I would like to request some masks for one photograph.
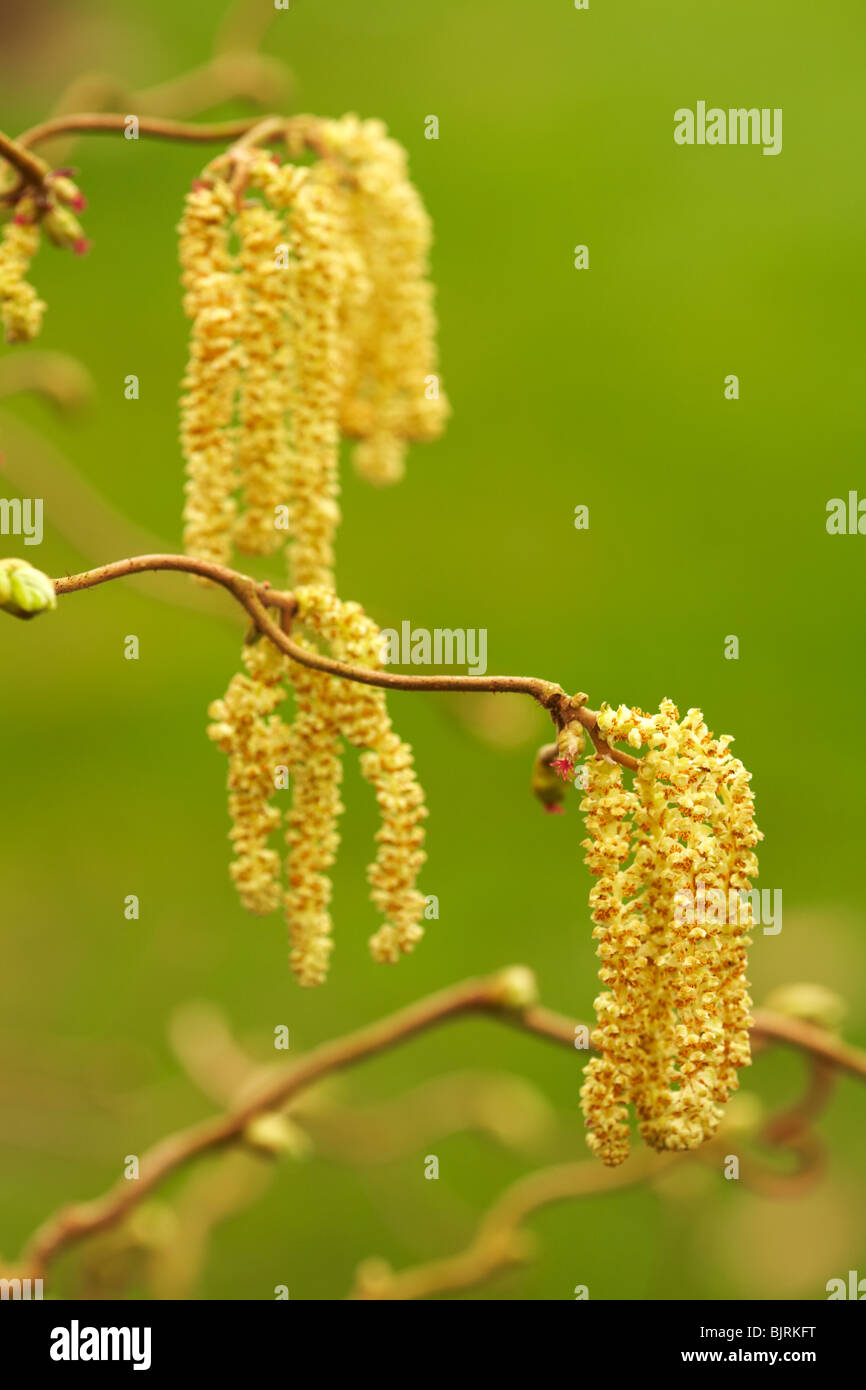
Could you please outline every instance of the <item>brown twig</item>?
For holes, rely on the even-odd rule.
[[[50,167],[40,158],[34,155],[24,146],[20,140],[16,141],[0,130],[0,157],[14,167],[20,174],[24,182],[35,185],[41,185]]]
[[[678,1156],[645,1151],[618,1169],[605,1168],[592,1160],[546,1167],[527,1175],[505,1190],[483,1218],[470,1245],[458,1254],[394,1272],[381,1260],[365,1260],[357,1271],[355,1285],[348,1298],[355,1300],[408,1301],[473,1287],[529,1259],[532,1253],[532,1237],[523,1227],[527,1218],[545,1206],[575,1198],[600,1195],[630,1187],[669,1169]]]
[[[22,1256],[22,1264],[39,1276],[63,1250],[84,1237],[114,1225],[124,1214],[165,1179],[202,1153],[215,1151],[241,1139],[248,1125],[258,1116],[282,1107],[293,1095],[322,1077],[357,1063],[448,1019],[480,1011],[500,1016],[508,1009],[507,990],[511,971],[487,978],[467,981],[425,999],[341,1039],[321,1045],[245,1099],[241,1105],[225,1114],[160,1141],[142,1157],[137,1181],[122,1180],[97,1201],[62,1208],[35,1233]],[[519,1016],[524,1027],[533,1032],[532,1009]]]
[[[161,1140],[141,1158],[138,1181],[121,1180],[98,1200],[62,1208],[35,1233],[22,1256],[21,1266],[34,1277],[41,1277],[58,1256],[79,1240],[116,1224],[139,1201],[171,1175],[202,1154],[220,1150],[243,1139],[246,1129],[256,1117],[281,1109],[294,1095],[324,1077],[386,1050],[434,1026],[459,1017],[482,1014],[573,1049],[579,1023],[535,1005],[521,1009],[514,1001],[528,989],[525,967],[511,967],[491,977],[464,981],[343,1037],[317,1047],[275,1077],[267,1077],[239,1105],[220,1116]],[[811,1025],[763,1012],[755,1023],[754,1036],[782,1041],[826,1059],[835,1058],[839,1067],[866,1080],[866,1055]]]
[[[91,112],[59,114],[24,131],[14,142],[7,137],[0,138],[0,153],[12,163],[17,163],[17,157],[27,157],[33,146],[60,135],[69,134],[123,133],[129,114]],[[260,115],[217,123],[198,124],[142,114],[137,117],[139,133],[161,139],[201,143],[224,143],[240,138],[261,121]],[[3,147],[3,140],[15,150],[16,158]]]
[[[289,617],[295,609],[295,601],[291,593],[274,590],[222,565],[188,556],[158,554],[131,557],[54,581],[57,596],[76,592],[137,573],[170,570],[194,573],[221,585],[242,605],[259,628],[282,652],[298,663],[345,679],[386,689],[405,691],[426,691],[508,693],[529,695],[548,711],[558,727],[575,718],[588,730],[598,752],[632,769],[638,766],[637,759],[608,745],[597,733],[597,714],[584,705],[585,696],[569,697],[558,684],[536,678],[509,676],[427,676],[405,675],[356,667],[309,650],[293,640],[268,614],[268,606],[281,608]]]

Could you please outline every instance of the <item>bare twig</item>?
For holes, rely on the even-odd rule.
[[[164,1180],[202,1154],[220,1150],[243,1139],[248,1126],[258,1117],[280,1109],[296,1094],[327,1075],[343,1070],[444,1022],[475,1014],[485,1015],[573,1049],[576,1030],[583,1025],[537,1006],[514,1007],[515,982],[525,989],[526,970],[522,967],[512,967],[492,976],[459,983],[346,1036],[317,1047],[275,1077],[268,1076],[228,1113],[164,1138],[142,1157],[137,1182],[121,1180],[100,1199],[62,1208],[37,1231],[28,1244],[19,1264],[32,1276],[40,1277],[63,1251],[87,1236],[112,1226]],[[866,1080],[866,1054],[803,1022],[762,1012],[756,1020],[753,1037],[784,1042],[825,1059],[835,1059],[840,1068]],[[583,1165],[566,1165],[565,1195],[572,1195],[574,1169],[579,1169],[578,1183],[589,1169]],[[644,1158],[631,1160],[622,1181],[643,1170]],[[525,1198],[518,1196],[517,1208],[528,1211]],[[537,1190],[525,1179],[530,1197]]]
[[[280,608],[290,617],[296,606],[292,594],[278,591],[224,566],[187,556],[157,554],[131,557],[54,581],[58,596],[90,588],[112,580],[148,571],[176,570],[196,574],[223,586],[244,607],[258,627],[281,651],[297,663],[346,679],[381,688],[405,691],[490,692],[529,695],[548,711],[558,728],[575,718],[588,730],[598,752],[631,769],[639,765],[636,758],[610,746],[597,732],[597,714],[586,707],[584,695],[569,697],[558,684],[537,678],[509,676],[487,676],[405,675],[356,667],[309,650],[298,643],[272,619],[267,610],[269,606]]]
[[[19,168],[18,159],[27,156],[33,146],[60,135],[75,134],[123,133],[128,121],[128,114],[120,113],[89,112],[61,114],[44,121],[22,133],[14,142],[0,135],[0,153]],[[212,124],[198,124],[142,114],[137,118],[139,133],[153,138],[199,143],[223,143],[236,140],[261,121],[260,115]]]

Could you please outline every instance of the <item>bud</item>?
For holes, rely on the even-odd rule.
[[[251,1147],[268,1156],[277,1157],[286,1155],[295,1158],[302,1158],[308,1155],[312,1147],[308,1136],[286,1116],[279,1113],[271,1112],[257,1116],[248,1123],[243,1132],[244,1141]]]
[[[529,967],[518,965],[507,968],[494,977],[489,990],[489,996],[492,1002],[506,1009],[521,1011],[538,1004],[539,994],[536,976]]]
[[[64,249],[77,250],[79,246],[86,243],[82,228],[77,219],[66,207],[55,205],[46,212],[42,224],[47,235],[54,244]]]
[[[544,744],[538,751],[533,767],[530,784],[531,790],[542,804],[548,813],[560,812],[567,793],[567,785],[550,765],[558,753],[557,744]]]
[[[83,211],[87,205],[87,200],[72,180],[58,171],[50,182],[51,191],[60,203],[78,212]]]
[[[764,1002],[766,1009],[831,1030],[838,1028],[847,1013],[845,1002],[834,992],[820,984],[808,983],[798,983],[779,987],[771,992]]]
[[[50,578],[24,560],[15,558],[0,559],[0,609],[22,619],[30,619],[42,612],[56,609],[56,597],[53,583]]]

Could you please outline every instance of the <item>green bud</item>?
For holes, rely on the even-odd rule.
[[[53,195],[58,199],[60,203],[71,208],[76,211],[82,210],[85,205],[85,200],[78,186],[67,175],[56,175],[51,178],[50,185]]]
[[[273,1157],[286,1156],[301,1159],[308,1156],[312,1147],[309,1137],[285,1115],[275,1112],[269,1112],[255,1117],[244,1127],[243,1138],[246,1144],[259,1152]]]
[[[817,983],[800,983],[777,987],[763,1002],[763,1008],[831,1030],[838,1028],[847,1013],[845,1002],[836,993]]]
[[[45,611],[56,609],[56,597],[53,584],[50,578],[24,560],[16,558],[0,559],[0,609],[22,619],[30,619]]]
[[[41,224],[49,238],[56,246],[75,251],[85,243],[84,232],[76,217],[65,206],[55,205],[45,214]]]
[[[504,1008],[521,1011],[538,1004],[539,994],[536,976],[528,966],[516,965],[505,969],[498,974],[491,983],[490,994],[491,1001]]]

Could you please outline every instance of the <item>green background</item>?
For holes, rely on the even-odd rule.
[[[811,979],[847,999],[847,1036],[866,1045],[863,885],[863,537],[826,534],[826,502],[863,487],[863,62],[866,15],[852,0],[626,4],[443,0],[434,7],[391,0],[296,0],[271,22],[263,48],[291,67],[289,109],[380,116],[409,151],[413,176],[434,219],[442,373],[455,413],[441,442],[413,448],[404,484],[377,492],[345,470],[338,585],[386,626],[487,628],[490,672],[537,674],[612,703],[698,705],[752,771],[763,843],[760,886],[784,891],[783,932],[755,938],[750,973],[757,1003],[776,985]],[[58,1203],[97,1194],[118,1177],[124,1157],[213,1108],[184,1076],[166,1035],[172,1011],[193,998],[214,1002],[256,1058],[273,1062],[272,1028],[288,1024],[295,1053],[462,977],[522,961],[535,968],[546,1004],[587,1019],[597,987],[576,796],[565,817],[545,817],[527,791],[532,755],[550,728],[529,701],[399,694],[390,701],[396,727],[412,744],[431,810],[423,892],[439,896],[440,912],[415,955],[392,970],[371,963],[365,941],[377,923],[364,886],[376,811],[350,755],[334,907],[336,949],[328,985],[305,993],[289,977],[284,924],[245,916],[229,882],[224,759],[205,736],[206,708],[235,672],[244,624],[226,598],[197,613],[187,580],[165,574],[70,597],[38,624],[2,624],[3,929],[0,1010],[0,1247],[7,1259]],[[79,143],[69,158],[89,199],[87,259],[44,248],[32,274],[49,307],[39,347],[73,353],[94,378],[94,404],[72,420],[32,396],[2,402],[5,494],[45,497],[45,542],[20,553],[55,575],[140,549],[132,525],[179,549],[182,469],[177,442],[177,391],[186,353],[174,235],[185,188],[214,150],[100,136]],[[531,1156],[472,1133],[430,1138],[395,1164],[363,1169],[331,1157],[279,1163],[263,1195],[216,1230],[197,1290],[213,1298],[344,1297],[361,1258],[379,1254],[399,1268],[461,1249],[497,1193],[540,1162],[586,1154],[578,1108],[581,1057],[480,1020],[446,1026],[350,1073],[336,1094],[351,1107],[399,1096],[425,1079],[465,1068],[526,1077],[559,1129]],[[692,1162],[664,1183],[563,1204],[534,1217],[535,1261],[468,1294],[478,1298],[569,1298],[579,1282],[596,1298],[824,1297],[826,1280],[865,1267],[866,1091],[845,1080],[819,1125],[828,1150],[825,1176],[802,1197],[762,1197]],[[222,7],[200,3],[117,6],[106,1],[0,11],[2,127],[13,133],[44,117],[69,79],[97,69],[141,89],[206,60]],[[784,108],[784,149],[676,147],[672,112],[702,99],[710,105]],[[793,1054],[760,1057],[744,1086],[774,1108],[797,1097],[804,1067]],[[55,1291],[78,1288],[75,1257],[58,1267]],[[440,1156],[440,1181],[423,1180],[425,1153]],[[124,920],[126,894],[140,895],[141,920]],[[125,635],[140,637],[140,661],[123,660]],[[590,270],[573,269],[575,244],[589,245]],[[141,399],[124,400],[126,374],[140,376]],[[726,374],[739,375],[740,400],[723,399]],[[589,505],[590,529],[574,530],[576,505]],[[439,116],[439,141],[423,138],[426,115]],[[723,659],[727,635],[739,636],[739,661]],[[243,103],[200,113],[210,118],[246,113]]]

